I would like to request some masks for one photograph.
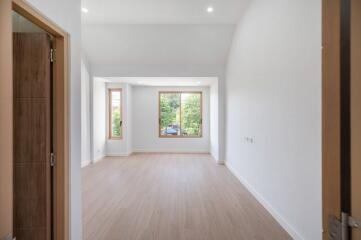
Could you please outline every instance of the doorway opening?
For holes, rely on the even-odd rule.
[[[0,42],[1,48],[0,65],[1,85],[0,89],[1,103],[0,114],[1,164],[0,173],[1,177],[0,200],[0,239],[42,239],[46,240],[55,239],[69,239],[69,208],[68,107],[68,53],[69,35],[55,24],[25,2],[20,0],[5,0],[0,3],[1,22],[0,27]]]
[[[13,94],[14,98],[13,113],[13,152],[13,179],[14,183],[13,196],[13,235],[18,239],[27,239],[35,236],[39,239],[53,239],[53,204],[54,198],[53,189],[53,172],[55,165],[54,159],[53,132],[53,92],[52,71],[54,59],[54,51],[52,44],[54,37],[19,14],[13,11],[12,17],[13,29]]]

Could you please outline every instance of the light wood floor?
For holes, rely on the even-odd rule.
[[[83,232],[85,240],[207,240],[276,240],[291,239],[288,235],[266,211],[225,167],[217,165],[208,154],[137,154],[129,157],[119,158],[108,158],[98,163],[84,168],[82,173],[83,187],[82,195],[83,199]]]

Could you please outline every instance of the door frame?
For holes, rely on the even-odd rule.
[[[332,215],[341,220],[342,212],[350,212],[350,202],[351,181],[350,174],[351,166],[350,145],[351,141],[350,134],[350,77],[350,20],[351,0],[322,0],[323,14],[323,38],[322,42],[323,48],[323,54],[322,58],[323,66],[323,76],[322,83],[323,87],[322,112],[322,140],[322,185],[323,225],[323,240],[329,240],[329,219]]]
[[[13,99],[12,26],[12,9],[49,33],[54,36],[54,48],[56,48],[56,60],[53,64],[53,106],[54,121],[53,125],[54,137],[54,145],[56,157],[56,165],[54,169],[54,233],[55,239],[64,240],[69,240],[69,208],[70,210],[69,201],[70,196],[69,187],[69,119],[68,103],[69,95],[69,50],[70,35],[41,13],[23,0],[0,0],[0,49],[2,53],[0,56],[0,160],[0,186],[2,190],[0,200],[0,238],[8,234],[13,232],[12,219],[13,183],[13,139],[12,135],[13,127]]]
[[[322,0],[322,11],[323,16],[322,23],[322,75],[322,162],[322,194],[323,216],[323,239],[328,240],[329,228],[329,216],[341,217],[341,170],[340,166],[341,160],[341,105],[341,86],[340,82],[341,78],[341,0]]]

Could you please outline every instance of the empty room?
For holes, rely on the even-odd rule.
[[[292,240],[361,240],[361,94],[361,0],[51,0],[0,0],[0,240]]]

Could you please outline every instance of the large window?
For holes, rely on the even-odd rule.
[[[202,137],[202,92],[159,92],[159,123],[160,137]]]
[[[109,89],[109,138],[112,139],[121,139],[122,137],[122,93],[121,89]]]

